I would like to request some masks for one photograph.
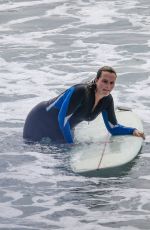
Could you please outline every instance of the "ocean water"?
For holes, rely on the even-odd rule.
[[[88,230],[104,230],[115,229],[126,230],[149,229],[150,221],[150,100],[150,0],[144,0],[104,0],[10,0],[0,0],[0,7],[0,142],[0,229],[27,230],[56,229],[75,230],[79,229]],[[119,174],[107,177],[85,176],[76,174],[71,171],[69,164],[71,154],[69,146],[57,146],[44,143],[43,144],[27,145],[22,138],[22,132],[25,119],[31,108],[40,101],[47,100],[57,95],[71,85],[93,79],[98,68],[104,65],[114,66],[118,74],[117,84],[113,94],[115,101],[115,105],[122,105],[130,107],[139,115],[143,122],[145,133],[147,138],[138,157],[132,163],[129,168]]]

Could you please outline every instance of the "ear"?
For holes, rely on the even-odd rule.
[[[95,80],[95,84],[98,80],[98,79],[96,76]]]

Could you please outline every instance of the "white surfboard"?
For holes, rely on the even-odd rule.
[[[143,141],[142,137],[137,137],[130,135],[111,136],[106,129],[103,120],[99,115],[97,119],[89,123],[89,125],[84,123],[76,130],[75,135],[76,139],[76,143],[73,149],[71,157],[71,167],[74,172],[79,173],[88,172],[105,169],[118,167],[126,164],[134,159],[140,151]],[[141,121],[137,115],[130,111],[117,110],[116,115],[118,122],[123,125],[130,127],[134,127],[142,131],[143,131],[143,126]]]

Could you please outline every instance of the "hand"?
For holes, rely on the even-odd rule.
[[[133,136],[142,137],[145,141],[145,137],[144,132],[138,131],[140,130],[135,129],[133,132]]]

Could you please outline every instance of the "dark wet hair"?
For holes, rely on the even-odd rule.
[[[100,78],[102,74],[102,72],[105,72],[114,73],[116,76],[117,77],[116,71],[111,67],[109,66],[104,66],[100,68],[97,72],[95,79],[90,82],[89,84],[90,88],[94,88],[92,89],[96,90],[96,80]]]

